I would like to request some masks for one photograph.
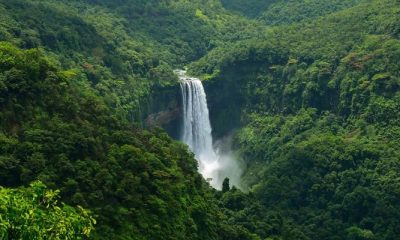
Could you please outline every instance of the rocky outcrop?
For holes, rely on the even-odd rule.
[[[181,95],[179,83],[173,86],[163,87],[155,87],[147,98],[142,100],[141,106],[143,111],[141,120],[143,128],[149,128],[160,127],[166,130],[169,135],[177,140],[180,136],[181,110]]]
[[[181,117],[182,111],[181,113],[181,108],[173,108],[175,109],[170,109],[155,113],[151,114],[146,118],[145,122],[145,126],[148,128],[160,127],[168,125],[177,120]]]

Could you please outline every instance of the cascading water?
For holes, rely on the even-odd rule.
[[[199,79],[190,77],[187,76],[185,71],[179,70],[181,71],[176,71],[181,81],[181,86],[183,106],[183,126],[182,141],[187,144],[194,154],[199,163],[199,170],[203,177],[208,180],[213,187],[220,188],[221,181],[219,178],[220,165],[219,161],[219,157],[214,150],[212,144],[212,138],[211,131],[212,131],[209,118],[209,112],[207,104],[206,95],[202,83]]]

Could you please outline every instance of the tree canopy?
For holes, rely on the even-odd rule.
[[[400,6],[396,0],[295,1],[155,0],[0,0],[0,238],[9,239],[199,239],[225,240],[298,239],[374,239],[393,240],[399,237],[400,149]],[[197,162],[187,146],[173,139],[162,128],[145,128],[148,115],[172,111],[178,119],[180,114],[179,81],[173,69],[187,67],[189,73],[202,78],[206,91],[214,137],[232,137],[233,155],[244,161],[243,191],[225,181],[221,191],[213,190],[197,171]]]

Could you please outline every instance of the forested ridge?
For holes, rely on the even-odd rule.
[[[300,19],[293,24],[286,20],[279,21],[283,26],[269,28],[263,37],[238,42],[226,47],[215,48],[207,55],[192,65],[193,72],[201,75],[209,81],[209,97],[213,97],[215,108],[210,110],[215,129],[236,129],[235,140],[236,148],[248,166],[242,180],[250,185],[251,191],[266,209],[279,214],[284,224],[293,225],[299,235],[294,239],[397,239],[399,235],[398,228],[399,196],[397,191],[399,171],[399,91],[400,84],[399,71],[400,52],[399,37],[399,4],[395,1],[364,1],[352,7],[316,19],[313,13],[306,20]],[[220,109],[231,112],[233,116],[239,116],[236,126],[225,128],[226,117]],[[286,239],[284,231],[277,235]],[[271,21],[271,25],[276,25],[277,21]]]
[[[7,239],[262,239],[312,239],[397,240],[400,235],[400,141],[400,3],[396,0],[297,1],[183,0],[144,1],[140,0],[0,0],[0,239]],[[166,111],[179,105],[175,95],[164,94],[163,89],[179,89],[179,81],[173,69],[188,67],[189,73],[202,78],[206,89],[213,134],[216,138],[231,136],[233,153],[245,166],[240,188],[231,186],[226,178],[221,191],[213,189],[198,172],[198,164],[186,145],[173,139],[161,128],[146,128],[146,118],[155,111]]]

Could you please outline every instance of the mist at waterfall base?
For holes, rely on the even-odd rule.
[[[221,189],[223,180],[227,177],[230,179],[230,183],[240,188],[240,177],[242,173],[242,169],[239,162],[234,158],[230,148],[230,142],[225,139],[217,141],[214,149],[212,135],[212,130],[209,118],[209,113],[206,96],[202,83],[199,79],[186,76],[186,71],[180,70],[177,73],[181,81],[181,86],[183,109],[183,118],[182,135],[181,140],[188,145],[193,152],[199,164],[199,171],[203,176],[209,182],[211,186],[217,189]]]

